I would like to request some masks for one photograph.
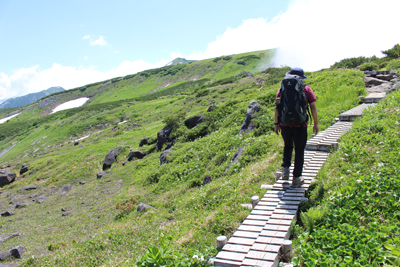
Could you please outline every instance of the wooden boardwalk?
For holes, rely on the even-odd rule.
[[[350,129],[355,118],[360,117],[365,109],[375,105],[374,103],[385,95],[373,95],[369,98],[368,102],[373,104],[363,104],[341,114],[338,122],[316,136],[307,141],[305,153],[305,160],[303,170],[303,176],[306,182],[299,188],[291,188],[293,167],[290,168],[290,175],[289,180],[278,179],[270,188],[260,200],[238,229],[223,247],[214,260],[214,266],[234,267],[235,266],[253,266],[274,267],[278,266],[281,259],[281,248],[283,241],[289,239],[290,235],[290,226],[297,216],[300,202],[304,200],[304,196],[311,183],[326,160],[330,152],[337,148],[340,137]]]

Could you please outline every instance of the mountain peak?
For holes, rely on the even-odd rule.
[[[165,65],[168,66],[182,64],[194,61],[195,60],[187,60],[184,58],[177,57],[177,58]]]

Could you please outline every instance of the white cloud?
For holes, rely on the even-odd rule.
[[[86,35],[82,38],[84,39],[88,39],[92,36],[89,35]]]
[[[274,61],[275,66],[285,65],[302,67],[309,72],[328,67],[336,62],[348,57],[369,56],[375,55],[381,56],[381,50],[392,48],[396,43],[400,43],[400,36],[394,32],[393,25],[397,25],[398,11],[400,7],[400,0],[383,0],[378,3],[371,0],[294,0],[287,11],[275,17],[269,22],[263,18],[246,20],[238,28],[229,28],[213,42],[209,43],[205,51],[196,52],[189,55],[180,55],[188,59],[205,59],[225,55],[234,54],[279,47]]]
[[[77,68],[69,66],[63,66],[54,62],[53,67],[44,70],[40,69],[38,65],[29,68],[25,68],[14,71],[10,76],[4,73],[0,73],[0,99],[10,98],[44,90],[54,86],[60,86],[66,89],[72,89],[87,84],[136,73],[148,69],[164,66],[169,61],[161,61],[154,64],[149,63],[142,60],[137,60],[135,61],[124,61],[116,68],[106,72],[99,71],[93,66],[86,68]]]
[[[105,41],[105,40],[103,36],[99,36],[99,38],[95,40],[91,40],[90,43],[90,45],[96,45],[105,46],[109,44]]]

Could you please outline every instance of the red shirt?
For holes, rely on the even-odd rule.
[[[305,85],[304,88],[305,95],[306,97],[307,105],[311,103],[316,102],[316,97],[312,89],[307,85]],[[279,88],[276,98],[278,98],[281,90],[281,88]],[[280,126],[289,126],[287,125],[286,125],[280,122]],[[307,126],[307,123],[305,123],[304,126]],[[292,126],[295,127],[301,127],[299,126]]]

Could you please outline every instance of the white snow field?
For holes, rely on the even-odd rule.
[[[51,114],[55,113],[56,112],[73,108],[79,107],[85,104],[88,99],[89,101],[89,98],[83,97],[85,98],[81,98],[69,101],[62,104],[58,106],[53,110]]]

